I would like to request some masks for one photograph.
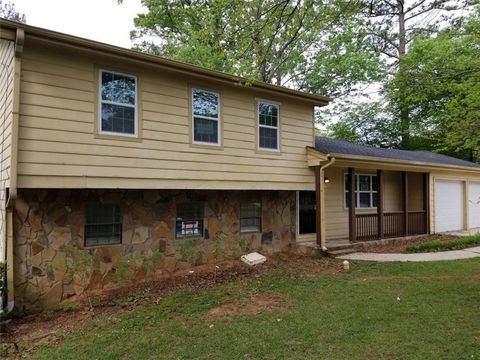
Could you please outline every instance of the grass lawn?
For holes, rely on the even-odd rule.
[[[300,359],[480,359],[480,260],[470,260],[423,263],[352,263],[350,273],[311,270],[326,260],[310,260],[302,270],[290,270],[285,266],[258,277],[249,278],[196,293],[188,292],[177,293],[164,299],[157,305],[144,305],[136,307],[131,311],[105,315],[88,321],[59,340],[58,344],[39,347],[32,356],[39,359]],[[340,262],[335,262],[335,266],[340,267]]]

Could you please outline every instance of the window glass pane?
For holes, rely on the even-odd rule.
[[[125,134],[135,134],[135,109],[131,107],[102,103],[101,116],[101,131],[122,133]]]
[[[378,181],[377,176],[372,176],[372,190],[374,191],[378,191]]]
[[[299,191],[299,234],[308,234],[316,232],[316,222],[315,199],[315,191]]]
[[[372,195],[373,204],[372,205],[373,207],[377,207],[378,205],[378,194],[377,192],[373,192]]]
[[[214,118],[218,118],[219,110],[219,102],[218,95],[214,93],[203,91],[197,90],[193,90],[193,114],[196,115],[210,117]]]
[[[371,190],[370,185],[370,181],[371,177],[370,176],[360,175],[359,178],[359,183],[360,191],[369,191]]]
[[[85,231],[85,242],[86,246],[100,245],[113,244],[117,244],[121,243],[121,238],[122,228],[120,210],[119,206],[98,203],[87,204]]]
[[[135,78],[123,75],[115,74],[106,72],[102,72],[101,96],[103,101],[104,100],[124,104],[135,105],[135,97],[136,93],[135,84]]]
[[[213,143],[218,144],[218,121],[194,117],[194,141],[203,142]]]
[[[278,136],[277,129],[261,127],[259,127],[259,147],[262,148],[274,149],[278,149]]]
[[[371,207],[371,203],[370,192],[364,193],[361,192],[359,196],[360,196],[360,208],[369,208]]]
[[[204,202],[191,202],[185,203],[177,204],[176,233],[176,238],[182,238],[198,236],[203,236],[204,210]]]
[[[259,232],[261,227],[261,203],[242,203],[240,209],[240,232]]]
[[[262,125],[270,126],[274,127],[278,127],[278,108],[276,105],[263,103],[259,103],[259,124]]]

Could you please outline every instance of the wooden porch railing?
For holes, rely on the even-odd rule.
[[[356,214],[356,241],[366,241],[379,239],[378,230],[378,215],[374,213],[372,214]],[[403,212],[390,212],[382,214],[384,218],[383,223],[383,237],[386,238],[400,237],[404,236],[404,221],[405,217]],[[427,233],[425,211],[408,211],[408,235],[415,235]]]
[[[425,211],[409,211],[408,214],[408,234],[410,235],[414,235],[423,234],[427,233],[426,222]]]

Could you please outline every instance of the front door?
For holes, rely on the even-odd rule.
[[[298,208],[299,212],[299,234],[311,234],[316,233],[316,221],[315,198],[315,191],[299,191],[299,204]]]

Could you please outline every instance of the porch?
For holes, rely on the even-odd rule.
[[[430,216],[429,206],[430,192],[430,174],[419,169],[402,169],[398,167],[384,167],[378,163],[363,163],[356,168],[352,162],[338,161],[331,163],[331,166],[326,166],[324,161],[318,166],[313,166],[316,176],[316,190],[311,197],[311,218],[307,217],[308,204],[302,203],[302,196],[299,196],[299,221],[302,226],[302,220],[316,219],[316,223],[309,227],[302,227],[315,230],[317,248],[329,249],[333,248],[342,249],[354,244],[361,242],[398,238],[428,234],[430,230],[429,220]]]
[[[349,240],[352,243],[360,241],[379,240],[379,239],[405,237],[413,235],[420,235],[429,233],[429,173],[415,173],[415,181],[410,184],[409,180],[412,175],[406,171],[394,172],[401,187],[401,211],[385,211],[385,181],[384,170],[380,169],[376,171],[376,188],[372,185],[371,190],[376,191],[377,197],[376,206],[376,212],[364,213],[358,213],[362,205],[358,199],[362,191],[362,184],[356,184],[357,180],[362,177],[355,176],[356,172],[354,168],[348,168],[347,177],[347,181],[348,189],[346,199],[348,206]],[[416,196],[415,198],[416,206],[411,206],[410,200],[414,198],[410,195],[410,189],[414,189]],[[421,198],[421,207],[418,206],[418,199]]]

